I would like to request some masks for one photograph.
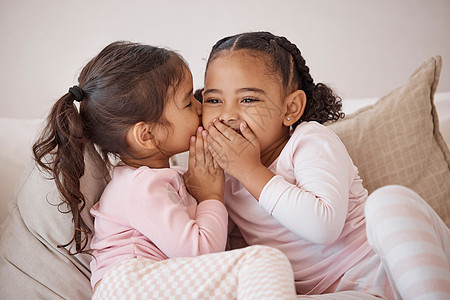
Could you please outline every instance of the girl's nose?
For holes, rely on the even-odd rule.
[[[235,123],[239,120],[239,116],[238,112],[234,109],[230,107],[228,108],[224,107],[220,114],[219,119],[221,121],[226,124],[230,126],[234,123]]]

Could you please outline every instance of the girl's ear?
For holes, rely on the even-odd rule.
[[[303,90],[296,90],[287,96],[285,100],[285,113],[283,123],[286,126],[290,126],[299,120],[303,114],[306,106],[306,95]]]
[[[139,122],[129,129],[127,136],[127,141],[129,145],[132,150],[138,153],[147,152],[148,150],[152,150],[156,148],[154,141],[154,137],[151,132],[152,125],[144,122]]]

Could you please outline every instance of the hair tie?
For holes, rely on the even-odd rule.
[[[73,94],[75,98],[75,101],[80,102],[83,100],[84,96],[83,90],[78,86],[76,85],[72,86],[74,87],[69,88],[69,92]]]

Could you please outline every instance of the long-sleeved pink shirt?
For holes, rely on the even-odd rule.
[[[220,201],[211,199],[198,203],[187,191],[180,171],[168,168],[160,169],[151,169],[147,167],[134,168],[121,164],[114,168],[112,179],[104,191],[99,202],[95,204],[91,210],[91,214],[95,217],[95,233],[91,243],[94,257],[90,265],[92,273],[91,280],[92,288],[101,279],[108,268],[114,264],[128,259],[141,257],[148,258],[158,261],[175,257],[190,257],[208,253],[224,251],[226,244],[228,214],[225,207]]]
[[[338,137],[328,128],[315,122],[304,122],[298,126],[277,159],[268,168],[276,174],[266,185],[260,196],[259,202],[234,178],[227,176],[225,190],[225,199],[230,217],[240,230],[248,245],[262,244],[278,248],[286,254],[293,267],[297,292],[303,294],[318,294],[324,291],[350,268],[371,251],[367,241],[365,230],[364,204],[368,194],[345,147]]]

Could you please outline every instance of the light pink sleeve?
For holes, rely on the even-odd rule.
[[[325,127],[318,124],[309,126],[305,129],[296,131],[291,138],[294,142],[287,145],[291,149],[286,149],[291,156],[282,156],[278,159],[292,159],[292,163],[295,182],[291,183],[284,178],[284,174],[276,175],[265,186],[260,197],[260,205],[284,226],[301,237],[314,243],[327,244],[334,242],[339,236],[343,228],[346,218],[349,198],[350,182],[352,175],[353,165],[345,147],[335,134]],[[291,162],[285,162],[285,166]]]
[[[155,174],[146,171],[133,178],[133,193],[127,211],[130,222],[134,227],[147,237],[162,251],[169,257],[190,257],[215,252],[224,251],[226,247],[228,214],[225,207],[220,201],[211,199],[202,202],[197,206],[194,198],[188,195],[181,177],[175,171]],[[189,214],[188,209],[195,210]]]

